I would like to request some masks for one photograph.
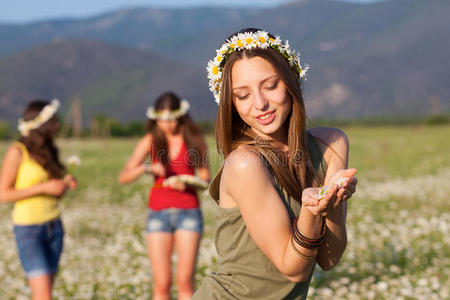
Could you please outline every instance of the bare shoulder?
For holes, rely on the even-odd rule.
[[[260,154],[249,146],[245,145],[241,145],[229,154],[225,161],[223,169],[222,179],[225,184],[228,180],[234,184],[239,183],[244,183],[250,181],[254,182],[260,179],[269,178],[267,168],[263,159]]]
[[[16,159],[21,160],[22,158],[22,151],[18,145],[14,144],[12,144],[9,148],[5,156],[6,159],[6,157],[9,159]]]
[[[137,148],[142,150],[149,149],[150,146],[152,142],[153,138],[151,134],[152,133],[147,133],[139,140],[137,144]]]
[[[263,167],[263,160],[258,152],[247,145],[239,145],[238,148],[232,151],[225,160],[223,172],[239,173],[243,171],[249,171],[256,170],[259,168]]]
[[[8,149],[3,159],[3,166],[7,166],[7,168],[15,166],[17,166],[21,163],[22,159],[22,151],[18,145],[12,144]]]
[[[220,184],[221,188],[220,200],[223,204],[229,202],[224,206],[233,206],[229,203],[239,203],[243,196],[254,191],[259,191],[267,189],[273,182],[264,160],[257,151],[246,145],[241,145],[229,154],[224,163]]]
[[[140,139],[139,143],[141,143],[148,144],[152,142],[153,138],[151,133],[147,133]]]
[[[348,148],[349,142],[347,135],[341,130],[337,128],[327,127],[315,127],[308,130],[308,132],[312,135],[317,139],[320,144],[325,144],[334,148]]]

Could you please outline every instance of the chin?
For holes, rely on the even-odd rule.
[[[266,135],[270,135],[276,132],[280,129],[281,126],[277,124],[271,124],[263,126],[262,126],[258,124],[260,126],[255,127],[256,130]]]

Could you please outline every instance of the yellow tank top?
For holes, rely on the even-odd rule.
[[[57,218],[60,216],[60,212],[58,208],[58,202],[57,198],[49,195],[38,195],[36,196],[16,201],[14,205],[12,220],[15,225],[32,225],[44,223]],[[20,147],[22,154],[22,161],[19,166],[14,187],[19,190],[28,188],[32,186],[49,180],[49,174],[43,167],[31,158],[24,144],[17,142],[13,145]]]

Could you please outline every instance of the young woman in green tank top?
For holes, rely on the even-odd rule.
[[[356,190],[355,169],[347,169],[349,141],[343,131],[333,128],[314,128],[306,131],[306,115],[299,80],[303,78],[307,69],[301,65],[299,56],[277,37],[261,30],[248,28],[230,36],[217,51],[217,55],[207,66],[211,89],[219,105],[216,126],[216,136],[218,149],[225,157],[223,166],[210,185],[211,196],[218,202],[217,230],[215,242],[219,257],[217,272],[206,277],[192,299],[305,299],[316,262],[323,270],[329,270],[338,263],[346,247],[346,202]]]

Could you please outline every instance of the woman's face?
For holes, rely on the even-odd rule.
[[[172,135],[177,133],[178,131],[178,120],[157,120],[157,126],[166,134],[170,134]],[[162,113],[165,113],[166,110],[162,110]],[[167,109],[167,111],[168,111],[170,112],[171,111]]]
[[[236,109],[242,120],[254,130],[259,135],[264,138],[271,138],[279,140],[283,140],[286,133],[284,125],[291,108],[291,99],[288,95],[285,85],[277,72],[268,61],[260,57],[256,56],[251,58],[244,58],[235,62],[231,70],[233,102]]]

